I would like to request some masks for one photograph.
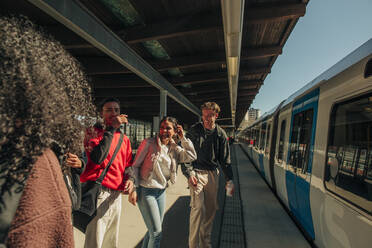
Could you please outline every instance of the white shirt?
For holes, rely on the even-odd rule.
[[[166,145],[161,144],[160,147],[161,147],[160,152],[158,155],[158,157],[157,161],[154,165],[153,172],[154,172],[152,178],[148,181],[147,182],[143,181],[140,182],[140,185],[144,187],[157,188],[164,188],[167,186],[162,184],[158,182],[167,181],[170,179],[171,170],[170,172],[171,160],[171,159],[168,153],[170,148]]]
[[[159,167],[163,176],[168,180],[170,177],[170,173],[171,159],[168,153],[169,149],[169,147],[165,145],[161,144],[161,151],[158,162],[159,163]]]
[[[135,182],[136,187],[141,186],[148,188],[155,188],[164,189],[167,185],[169,180],[172,184],[176,182],[177,166],[180,163],[191,162],[195,160],[197,156],[191,140],[184,137],[181,141],[181,146],[179,146],[174,143],[169,144],[166,146],[161,143],[158,137],[151,138],[148,138],[143,141],[139,147],[133,163]]]

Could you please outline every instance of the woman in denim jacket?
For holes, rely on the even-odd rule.
[[[161,236],[162,232],[162,223],[164,215],[165,201],[165,191],[169,180],[174,184],[176,180],[177,164],[182,163],[196,161],[196,154],[192,142],[184,136],[184,132],[182,126],[177,124],[177,120],[172,117],[165,117],[161,120],[159,133],[156,137],[145,139],[139,147],[133,164],[136,190],[129,195],[129,200],[134,206],[137,201],[143,218],[148,230],[142,244],[142,248],[156,247],[160,247]],[[181,142],[181,146],[177,145],[173,138],[177,133]]]

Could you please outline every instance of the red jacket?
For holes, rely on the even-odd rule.
[[[94,132],[87,132],[84,144],[86,153],[88,159],[86,167],[80,178],[81,182],[92,181],[97,180],[110,160],[117,146],[120,136],[120,131],[109,127],[106,131],[99,127],[94,127]],[[124,190],[124,183],[127,177],[124,176],[126,168],[130,167],[132,164],[132,151],[129,139],[125,134],[123,140],[121,147],[109,169],[102,183],[102,185],[108,188],[116,190]]]

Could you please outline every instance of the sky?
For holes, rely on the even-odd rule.
[[[335,64],[347,55],[372,38],[372,0],[310,0],[307,6],[305,16],[300,18],[283,48],[283,53],[278,57],[273,66],[271,72],[266,78],[251,107],[260,109],[262,114],[270,110],[293,93],[308,83]]]

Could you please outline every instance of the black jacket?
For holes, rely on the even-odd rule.
[[[216,124],[216,128],[213,134],[213,143],[210,147],[211,150],[205,151],[206,147],[204,143],[207,137],[205,128],[201,122],[193,125],[188,131],[186,135],[193,143],[195,149],[197,154],[197,160],[189,164],[185,164],[182,168],[183,173],[186,177],[190,177],[190,172],[195,169],[204,170],[214,170],[220,167],[225,175],[226,180],[231,180],[233,176],[231,165],[229,142],[228,142],[226,133],[221,127]]]

